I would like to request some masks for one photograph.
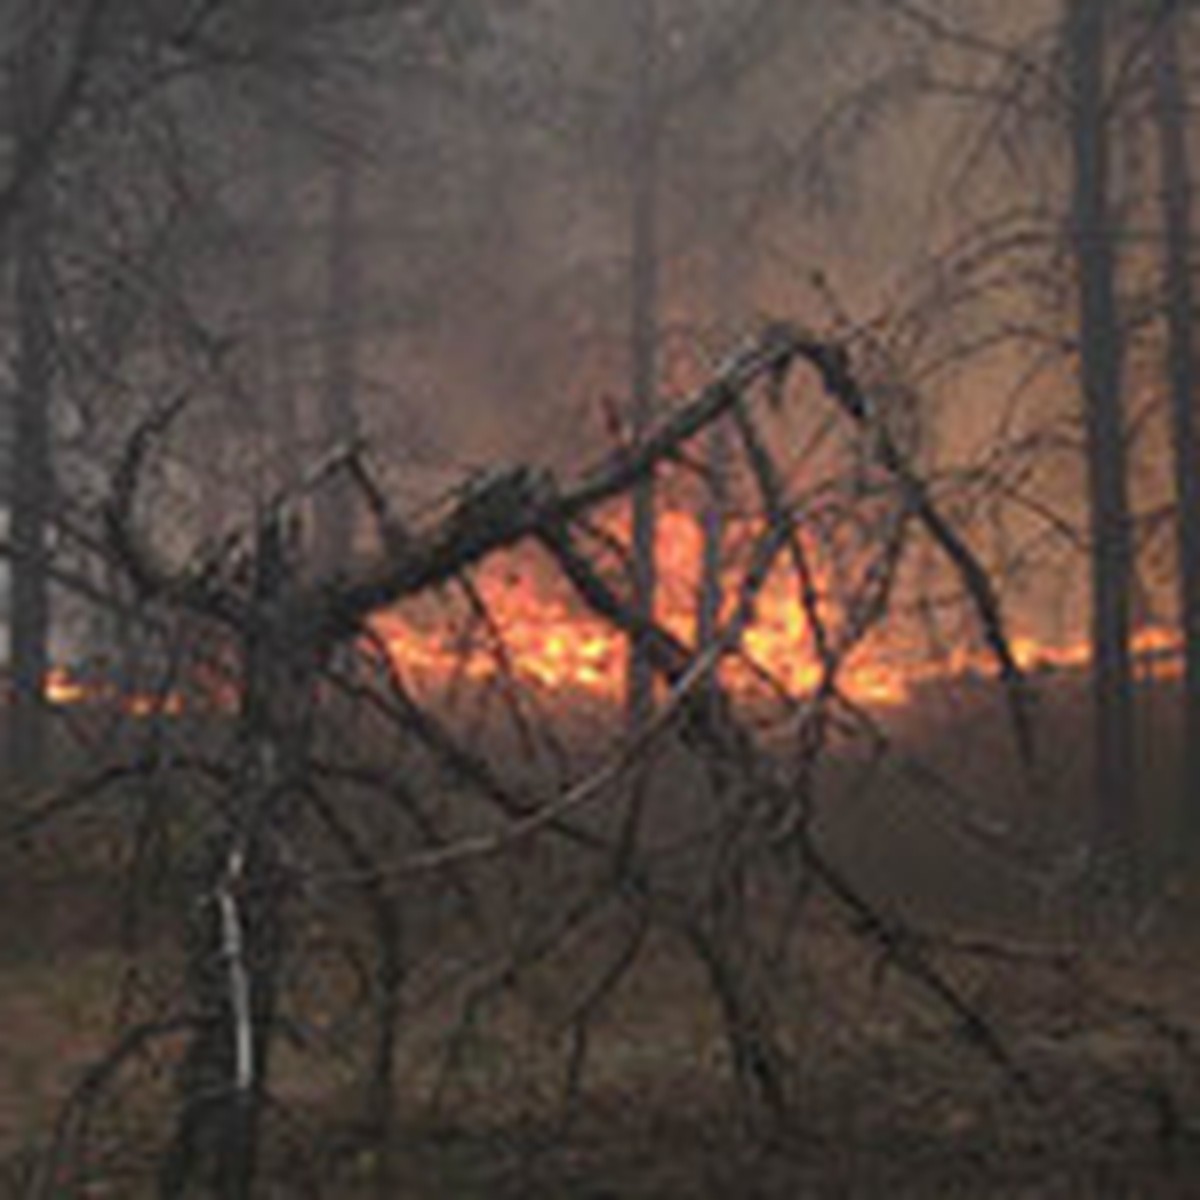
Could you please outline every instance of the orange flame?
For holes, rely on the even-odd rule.
[[[625,636],[579,609],[564,588],[541,577],[530,560],[518,556],[503,563],[491,561],[481,569],[476,585],[503,643],[503,655],[497,655],[480,629],[465,640],[454,617],[419,622],[398,610],[380,616],[373,624],[395,665],[413,681],[437,683],[452,678],[487,679],[508,668],[518,681],[610,700],[619,699],[624,687],[627,646]],[[803,608],[785,572],[777,572],[756,599],[754,619],[742,636],[740,655],[722,667],[727,682],[736,687],[751,687],[756,676],[766,675],[791,695],[809,694],[820,685],[822,675]],[[669,509],[658,515],[656,618],[685,642],[694,640],[703,535],[694,516]],[[845,664],[839,680],[844,690],[861,703],[895,705],[907,701],[910,689],[902,671],[859,654]]]
[[[437,688],[453,680],[487,682],[510,670],[515,681],[553,692],[617,702],[623,694],[628,650],[625,636],[581,609],[563,582],[540,570],[532,555],[519,552],[487,561],[473,581],[489,621],[470,620],[464,604],[447,601],[435,610],[428,599],[409,609],[388,611],[374,619],[373,628],[397,669],[413,684]],[[752,691],[766,677],[792,696],[810,695],[822,684],[822,673],[808,621],[792,579],[782,569],[769,578],[756,600],[754,618],[742,636],[739,652],[722,664],[722,678],[737,691]],[[879,645],[863,644],[843,664],[837,680],[845,695],[862,705],[895,707],[909,702],[915,689],[932,680],[993,673],[996,665],[977,650],[963,649],[935,661],[890,660]],[[694,640],[703,533],[692,514],[670,509],[657,517],[657,620],[687,643]],[[198,702],[179,693],[119,695],[111,685],[88,683],[57,666],[45,678],[45,699],[54,706],[115,703],[132,716],[175,715],[190,707],[231,708],[237,701],[227,682],[209,681],[197,689]],[[1157,625],[1137,630],[1130,644],[1138,670],[1147,678],[1174,678],[1181,673],[1179,633]],[[1086,639],[1058,645],[1020,634],[1009,642],[1015,659],[1025,671],[1084,669],[1091,658]]]
[[[627,645],[624,636],[578,608],[563,589],[541,578],[529,560],[519,557],[504,564],[492,561],[481,570],[477,585],[504,645],[503,659],[495,654],[478,630],[464,641],[458,622],[448,617],[418,624],[398,610],[379,617],[374,625],[395,665],[414,681],[436,683],[455,677],[482,680],[509,668],[519,682],[616,701],[624,690]],[[747,689],[764,675],[792,696],[811,695],[822,683],[822,672],[805,613],[792,580],[782,569],[770,578],[757,599],[754,619],[742,636],[739,655],[722,666],[723,679],[736,689]],[[932,680],[995,673],[995,662],[976,649],[962,649],[935,661],[889,661],[879,646],[860,645],[842,666],[837,680],[845,696],[872,708],[908,704],[915,688]],[[686,641],[693,639],[703,536],[695,519],[684,511],[667,511],[659,514],[656,551],[659,581],[655,615],[664,626]],[[1086,639],[1058,645],[1020,634],[1009,642],[1018,666],[1027,671],[1082,669],[1090,661]],[[1130,643],[1136,666],[1143,674],[1158,678],[1174,677],[1181,671],[1179,634],[1160,625],[1140,628]]]
[[[54,665],[48,672],[43,685],[44,698],[50,704],[56,706],[67,706],[86,702],[91,696],[91,690],[83,681],[76,678],[64,667]]]
[[[50,668],[43,682],[43,699],[52,707],[71,707],[89,705],[116,707],[131,717],[144,718],[155,716],[179,716],[189,708],[189,701],[181,691],[172,689],[161,692],[124,692],[111,682],[87,679],[59,664]],[[215,703],[200,706],[214,708],[232,706],[212,693]]]

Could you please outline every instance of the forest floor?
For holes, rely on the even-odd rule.
[[[946,1018],[831,925],[810,930],[806,967],[794,983],[795,1010],[779,1017],[795,1068],[788,1116],[779,1122],[753,1118],[733,1082],[721,1033],[694,993],[680,994],[650,978],[633,987],[594,1035],[594,1071],[571,1122],[504,1118],[502,1108],[451,1107],[434,1122],[413,1124],[394,1165],[398,1197],[656,1198],[928,1197],[1194,1197],[1200,1194],[1200,1056],[1200,980],[1192,946],[1173,940],[1040,964],[995,961],[991,942],[939,960],[1028,1074],[1034,1092],[1025,1096]]]
[[[609,944],[570,957],[487,1006],[448,1072],[447,1044],[462,1031],[460,997],[426,985],[455,953],[434,937],[413,978],[399,1029],[396,1108],[386,1164],[362,1130],[361,1059],[351,1064],[342,1044],[365,1039],[360,1007],[339,1018],[337,989],[313,997],[306,1025],[326,1039],[320,1055],[281,1044],[273,1072],[278,1107],[269,1124],[264,1196],[418,1200],[589,1200],[1012,1197],[1198,1197],[1200,1181],[1200,882],[1191,883],[1125,932],[1083,936],[1074,928],[1067,891],[1032,897],[1029,872],[992,860],[931,802],[924,779],[900,772],[877,777],[869,799],[844,805],[822,833],[835,856],[886,912],[905,913],[926,938],[915,944],[998,1038],[1027,1083],[1019,1088],[944,1005],[932,1003],[877,946],[819,902],[808,902],[774,992],[776,1034],[790,1061],[786,1114],[757,1114],[736,1083],[720,1014],[696,962],[676,943],[655,939],[589,1027],[587,1069],[568,1103],[569,1021],[591,968],[611,960]],[[177,952],[148,940],[136,961],[123,951],[121,860],[80,850],[97,845],[84,817],[69,844],[0,845],[0,1200],[65,1194],[29,1188],[62,1107],[153,994],[179,997]],[[89,1151],[96,1178],[72,1196],[149,1197],[180,1047],[177,1039],[117,1096],[124,1109],[99,1112]],[[939,736],[921,746],[926,758],[977,776],[975,792],[1016,792],[995,765],[1007,750],[980,753],[977,741]],[[1052,747],[1074,748],[1080,739],[1065,732],[1048,739]],[[1167,780],[1174,761],[1158,749],[1157,768]],[[665,777],[677,789],[684,774],[673,762]],[[987,734],[996,723],[982,711],[976,724]]]
[[[286,1147],[268,1170],[280,1180],[266,1195],[303,1197],[319,1180],[327,1197],[481,1198],[850,1197],[1184,1197],[1200,1195],[1200,1009],[1199,932],[1179,919],[1088,951],[1035,952],[959,933],[936,957],[1028,1073],[1034,1093],[1022,1094],[954,1025],[829,919],[816,918],[779,1022],[795,1064],[789,1113],[784,1120],[754,1120],[734,1084],[718,1022],[685,968],[665,949],[632,979],[594,1029],[587,1080],[567,1119],[547,991],[496,1020],[453,1085],[430,1104],[435,1066],[417,1028],[401,1058],[402,1091],[385,1193],[374,1180],[378,1155],[357,1138],[333,1076],[320,1083],[295,1064],[279,1063],[280,1088],[312,1133],[302,1181],[290,1175]],[[115,1036],[122,958],[112,945],[110,896],[15,880],[5,877],[7,933],[0,974],[0,1196],[25,1196],[35,1146],[45,1144],[59,1106]],[[149,1193],[129,1182],[95,1187],[85,1195],[135,1196]]]

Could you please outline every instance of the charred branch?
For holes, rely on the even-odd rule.
[[[729,701],[717,691],[712,706],[688,712],[689,726],[697,743],[736,772],[745,783],[757,810],[753,819],[779,845],[794,848],[806,868],[847,915],[851,929],[875,942],[887,961],[892,962],[955,1016],[965,1037],[998,1066],[1024,1094],[1033,1093],[1031,1080],[990,1023],[962,996],[957,988],[929,961],[904,925],[884,917],[818,847],[790,788],[769,768],[770,756],[756,746],[752,734],[737,721]],[[677,681],[691,658],[685,646],[657,624],[642,625],[634,612],[561,536],[548,543],[585,603],[624,629],[640,628],[651,664],[669,681]]]
[[[983,634],[1007,690],[1017,742],[1026,761],[1033,762],[1033,732],[1026,683],[1008,641],[1001,605],[986,569],[965,540],[939,510],[928,489],[881,422],[874,418],[871,399],[861,386],[842,347],[812,338],[789,326],[777,324],[725,366],[714,381],[672,413],[660,419],[637,444],[622,447],[585,472],[577,485],[563,489],[549,474],[518,466],[471,481],[452,502],[449,513],[429,530],[389,539],[382,556],[346,576],[332,576],[288,595],[285,618],[295,635],[325,649],[360,634],[371,615],[401,600],[447,583],[492,554],[550,530],[563,528],[624,493],[659,464],[672,459],[704,429],[734,412],[757,382],[774,383],[801,360],[813,366],[829,396],[874,445],[882,466],[895,478],[911,511],[955,570],[979,618]],[[169,597],[236,626],[254,620],[236,596],[205,578],[173,575],[159,567],[132,531],[132,507],[140,473],[151,442],[165,430],[180,409],[177,403],[148,420],[135,433],[115,477],[106,513],[111,542],[120,561],[146,595]],[[777,486],[763,480],[761,460],[752,440],[747,446],[765,487],[770,519],[782,517]],[[378,493],[366,488],[373,512],[381,516]]]
[[[1000,1036],[902,924],[880,913],[817,843],[811,826],[814,764],[823,751],[839,673],[848,655],[885,612],[909,519],[915,517],[959,574],[1008,686],[1023,753],[1032,749],[1018,667],[1009,650],[997,597],[982,564],[937,507],[928,488],[877,419],[843,349],[778,324],[724,365],[713,382],[567,484],[522,466],[474,477],[447,498],[437,517],[421,527],[396,520],[358,445],[338,449],[263,505],[249,526],[208,557],[172,569],[137,531],[136,504],[149,455],[184,409],[182,398],[146,418],[130,438],[114,473],[104,514],[110,552],[143,598],[195,614],[222,627],[241,654],[235,758],[194,885],[203,918],[190,954],[191,993],[199,1014],[181,1069],[179,1119],[160,1182],[168,1197],[205,1178],[230,1195],[248,1195],[256,1169],[271,1042],[277,1034],[289,895],[308,886],[353,885],[370,915],[375,963],[375,1027],[367,1102],[376,1140],[388,1137],[404,972],[398,885],[442,875],[472,908],[467,866],[528,847],[545,834],[592,855],[598,871],[552,920],[536,920],[501,968],[467,998],[462,1020],[522,979],[597,915],[629,906],[636,926],[569,1020],[568,1099],[586,1064],[590,1024],[638,959],[650,926],[672,929],[704,968],[745,1094],[774,1122],[788,1112],[789,1068],[773,1015],[772,953],[752,921],[747,882],[765,861],[782,867],[793,898],[816,889],[833,900],[850,928],[953,1015],[970,1041],[1024,1091],[1030,1083]],[[335,648],[370,633],[369,620],[382,609],[446,584],[461,586],[506,678],[513,674],[501,634],[468,575],[492,555],[527,539],[542,546],[588,610],[641,647],[648,666],[667,685],[663,701],[598,768],[550,796],[526,794],[410,695],[382,645],[383,689],[330,668]],[[576,536],[599,507],[626,494],[661,465],[683,460],[693,439],[724,420],[736,425],[764,519],[725,618],[698,647],[670,632],[607,578]],[[756,385],[777,397],[795,364],[808,362],[839,409],[874,447],[896,486],[900,506],[837,629],[827,619],[797,512],[750,409]],[[818,652],[822,678],[814,701],[793,711],[800,766],[785,772],[742,716],[719,676],[753,622],[760,593],[783,556],[788,557]],[[689,901],[659,883],[651,850],[619,832],[615,840],[583,817],[635,777],[650,754],[674,732],[710,774],[719,814],[700,838],[712,843],[711,875]],[[311,743],[320,681],[336,696],[362,701],[503,818],[480,833],[443,832],[417,799],[379,775],[322,764]],[[337,475],[347,475],[380,536],[371,560],[312,578],[301,567],[293,510]],[[379,788],[408,818],[425,846],[396,860],[380,853],[318,788],[339,781]],[[343,863],[305,871],[288,849],[304,813],[315,815]]]

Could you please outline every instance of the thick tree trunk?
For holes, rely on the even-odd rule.
[[[10,502],[11,582],[9,621],[12,694],[7,750],[9,774],[22,784],[35,781],[43,771],[45,751],[44,684],[48,666],[50,609],[47,563],[47,528],[53,492],[50,435],[50,405],[53,349],[52,296],[48,250],[51,190],[43,177],[28,185],[26,202],[16,222],[15,273],[18,339],[17,383],[14,396]],[[47,61],[42,39],[31,33],[20,67],[22,77],[13,108],[18,146],[38,135]]]
[[[277,1027],[277,1001],[286,946],[287,899],[295,890],[281,849],[293,835],[297,800],[308,780],[315,687],[321,664],[318,654],[306,641],[307,632],[290,624],[288,604],[296,585],[296,544],[285,520],[274,519],[259,529],[254,561],[254,611],[244,630],[242,698],[238,749],[233,757],[235,789],[223,823],[212,831],[193,876],[188,908],[189,988],[196,1020],[179,1073],[179,1105],[174,1134],[160,1165],[159,1194],[162,1200],[179,1200],[199,1193],[223,1200],[250,1200],[257,1192],[264,1116]]]
[[[659,117],[657,99],[656,0],[632,0],[635,64],[631,138],[632,207],[631,256],[630,376],[633,439],[641,439],[652,419],[657,379],[659,260],[657,208],[658,200]],[[632,490],[632,540],[634,607],[644,618],[653,615],[656,586],[655,539],[655,483],[650,475]],[[636,638],[631,643],[627,696],[630,724],[644,723],[653,709],[654,676],[643,647]]]
[[[1066,25],[1073,154],[1072,241],[1078,276],[1080,369],[1086,433],[1091,562],[1094,741],[1095,849],[1104,884],[1128,896],[1135,883],[1136,824],[1132,678],[1129,640],[1132,545],[1127,491],[1126,448],[1121,393],[1122,335],[1115,293],[1116,259],[1109,189],[1109,162],[1104,79],[1106,0],[1068,0]]]
[[[1154,46],[1155,109],[1159,138],[1163,213],[1166,238],[1164,272],[1167,324],[1167,374],[1169,383],[1174,481],[1178,507],[1177,536],[1179,604],[1184,651],[1182,717],[1184,763],[1181,781],[1180,818],[1183,845],[1189,857],[1200,833],[1200,474],[1195,417],[1196,381],[1193,336],[1193,292],[1190,257],[1192,190],[1186,135],[1186,98],[1178,60],[1179,4],[1169,0],[1164,4]]]

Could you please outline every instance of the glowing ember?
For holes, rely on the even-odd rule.
[[[89,699],[91,690],[81,681],[73,677],[64,667],[52,667],[47,674],[43,687],[44,696],[47,702],[56,706],[63,706],[81,703]]]
[[[87,680],[71,673],[66,667],[54,666],[48,671],[43,687],[43,695],[46,702],[54,707],[70,707],[88,705],[116,707],[133,717],[180,716],[190,706],[182,692],[174,690],[156,693],[122,692],[113,682]],[[213,702],[199,706],[207,708],[229,708],[229,704],[212,692],[208,698]]]

